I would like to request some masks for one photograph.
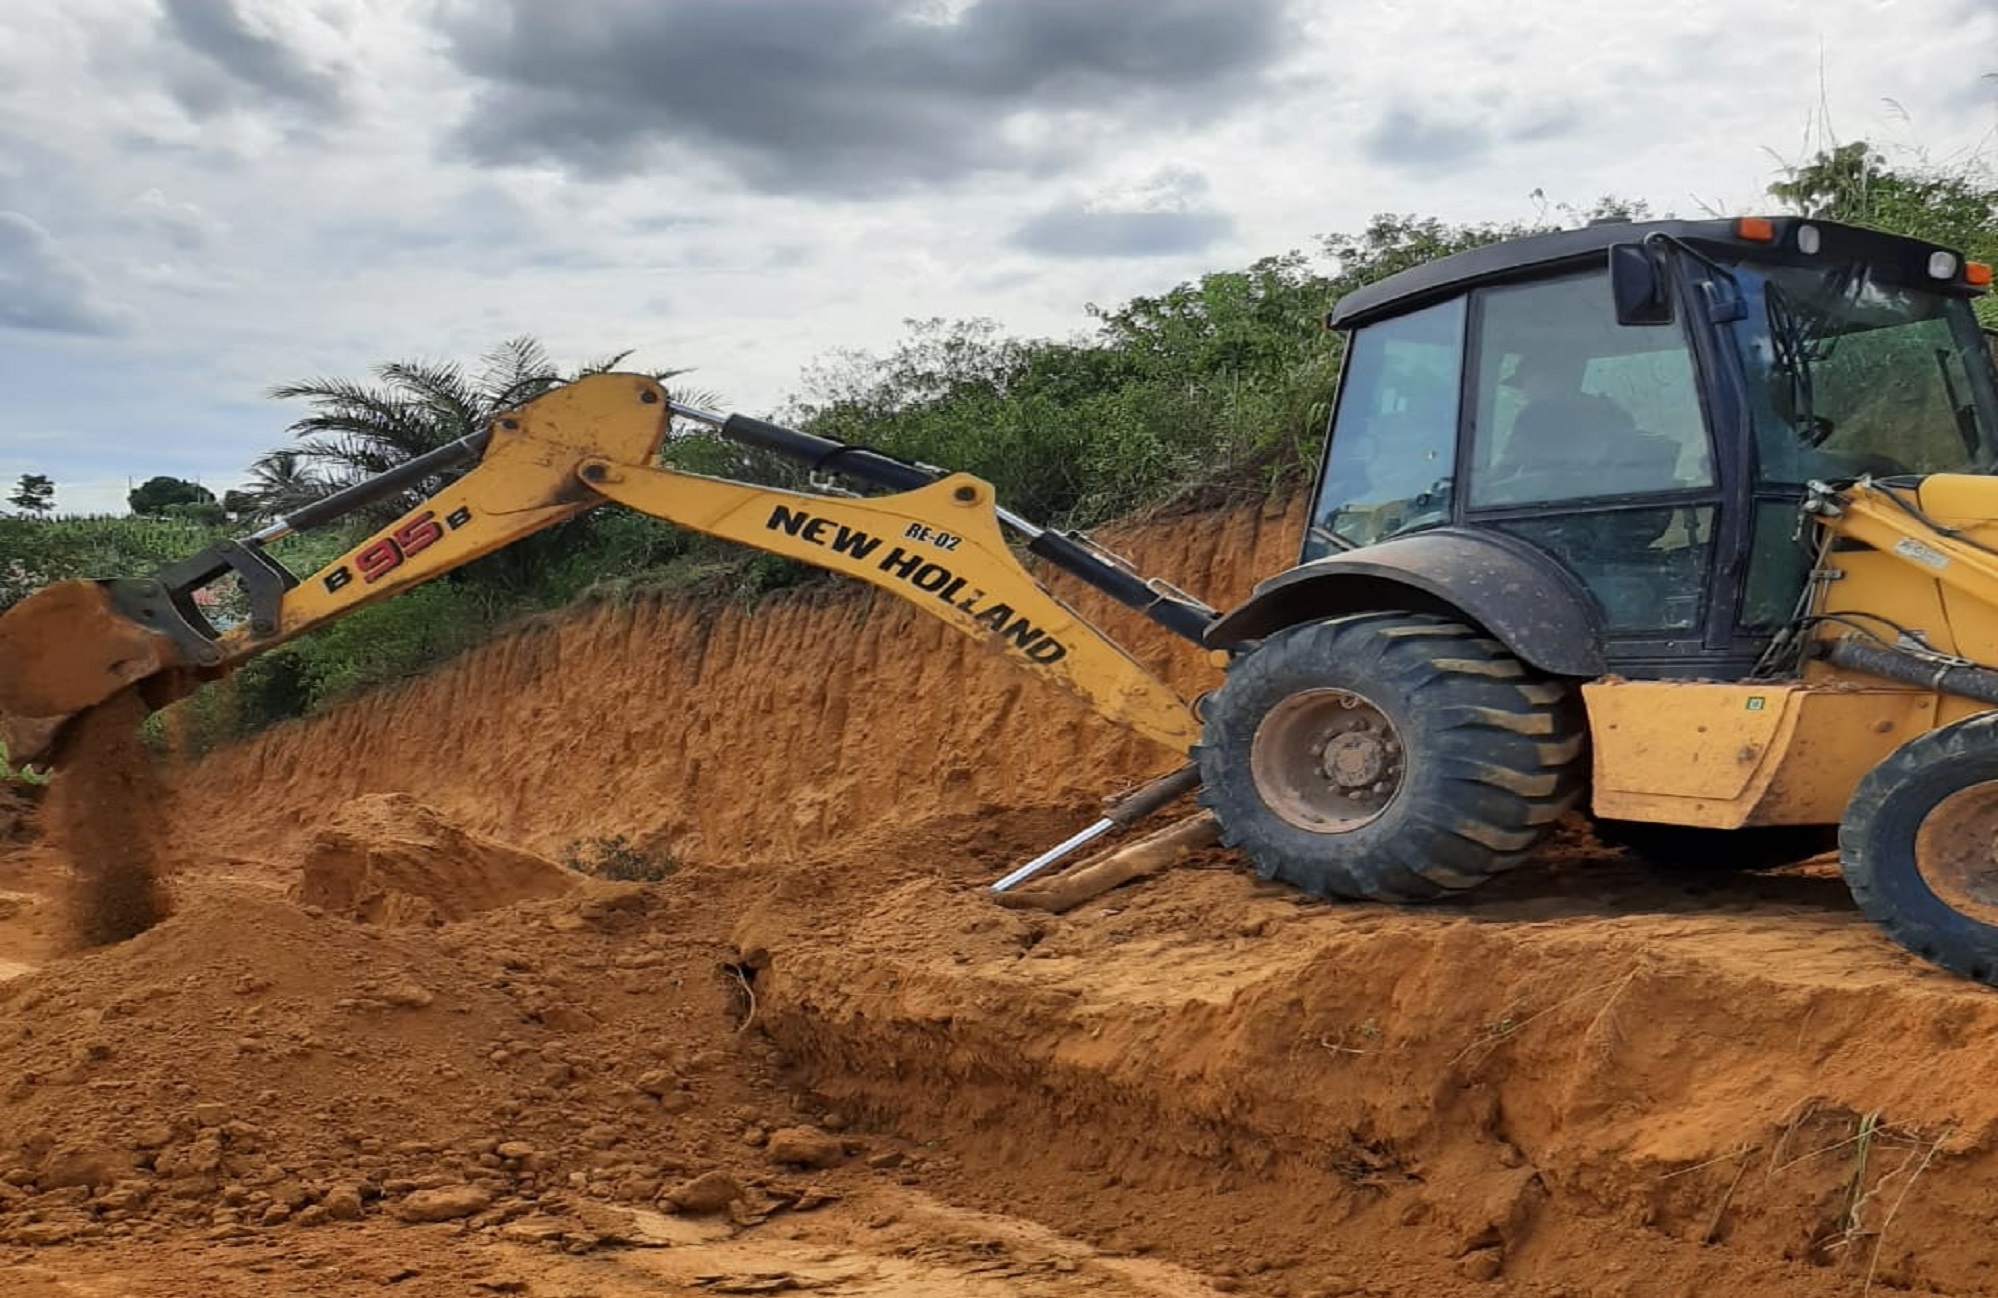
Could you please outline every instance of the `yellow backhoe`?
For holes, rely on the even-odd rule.
[[[1766,866],[1836,847],[1859,906],[1910,950],[1963,975],[1998,984],[1998,429],[1998,372],[1970,306],[1992,275],[1947,247],[1828,222],[1754,218],[1593,225],[1479,248],[1403,272],[1341,299],[1327,323],[1351,335],[1299,562],[1223,613],[1073,534],[1041,529],[1002,508],[985,482],[769,423],[685,407],[640,375],[590,377],[519,407],[486,430],[145,578],[59,584],[0,613],[0,724],[14,756],[57,762],[70,718],[128,688],[159,706],[262,651],[585,510],[612,503],[843,573],[896,594],[1190,762],[996,886],[1006,890],[1082,842],[1195,786],[1220,835],[1271,877],[1329,897],[1417,902],[1455,895],[1528,858],[1561,816],[1581,808],[1603,836],[1655,855]],[[1229,662],[1226,683],[1195,709],[1042,587],[1017,559],[1011,541]],[[673,414],[884,494],[794,493],[660,468],[657,456]],[[389,499],[472,466],[319,572],[299,579],[269,555],[271,541]],[[233,573],[247,596],[248,619],[219,630],[193,596]]]

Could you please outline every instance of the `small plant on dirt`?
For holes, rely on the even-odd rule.
[[[1317,1040],[1318,1046],[1336,1055],[1363,1056],[1368,1054],[1382,1042],[1384,1033],[1374,1018],[1369,1018],[1356,1027],[1343,1028],[1336,1036],[1320,1036]],[[1350,1038],[1356,1037],[1362,1041],[1360,1045],[1352,1044]]]
[[[570,870],[593,877],[618,882],[657,882],[678,870],[679,862],[669,851],[647,849],[632,843],[624,834],[572,840],[564,849],[562,864]]]
[[[40,785],[47,783],[48,775],[23,768],[16,768],[10,763],[4,743],[0,745],[0,784]]]

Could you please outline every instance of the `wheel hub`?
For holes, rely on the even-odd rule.
[[[1402,740],[1391,718],[1370,700],[1352,691],[1326,688],[1298,691],[1272,708],[1261,721],[1251,747],[1251,771],[1261,798],[1280,818],[1299,828],[1318,833],[1345,833],[1378,818],[1399,791],[1406,766]]]
[[[1392,758],[1384,737],[1363,731],[1352,731],[1335,735],[1327,743],[1322,754],[1321,770],[1324,777],[1335,786],[1347,790],[1366,788],[1379,781],[1389,769]]]
[[[1987,924],[1998,925],[1998,782],[1986,782],[1964,788],[1937,803],[1920,823],[1914,839],[1916,866],[1926,885],[1952,909]]]

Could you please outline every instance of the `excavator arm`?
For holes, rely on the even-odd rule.
[[[1006,541],[1010,529],[1035,553],[1196,643],[1214,613],[1205,604],[1153,580],[1079,536],[1043,530],[999,507],[990,484],[739,415],[724,417],[673,402],[654,379],[628,373],[580,379],[507,413],[488,429],[316,503],[240,541],[230,539],[144,579],[62,583],[39,592],[0,615],[0,734],[15,762],[49,761],[69,718],[129,687],[158,707],[258,654],[602,504],[614,502],[682,526],[826,568],[884,589],[1076,696],[1105,718],[1183,754],[1194,744],[1199,724],[1182,698],[1031,577]],[[887,495],[807,494],[684,473],[656,464],[674,414],[714,425],[724,437],[811,462],[818,469],[892,489]],[[317,572],[300,580],[267,552],[271,542],[401,494],[474,459],[473,468]],[[195,596],[233,572],[241,581],[251,613],[242,624],[218,631]]]

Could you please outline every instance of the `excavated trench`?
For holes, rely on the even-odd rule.
[[[705,1248],[783,1248],[788,1287],[876,1293],[1447,1293],[1507,1284],[1543,1295],[1992,1291],[1998,997],[1906,958],[1869,928],[1823,862],[1764,877],[1648,873],[1575,834],[1526,870],[1448,909],[1327,906],[1260,883],[1223,851],[1060,916],[998,909],[981,885],[1089,818],[1095,800],[1172,764],[909,611],[861,592],[817,590],[757,608],[636,601],[533,626],[420,679],[182,767],[166,818],[182,906],[138,941],[65,962],[35,945],[31,906],[0,925],[32,972],[0,985],[0,1062],[15,1080],[0,1103],[0,1240],[52,1248],[147,1246],[281,1246],[294,1265],[332,1236],[294,1228],[334,1204],[354,1231],[391,1229],[414,1196],[461,1187],[481,1198],[406,1291],[464,1292],[456,1249],[538,1242],[573,1251],[637,1243],[630,1227],[576,1226],[595,1203],[688,1221],[670,1199],[710,1173],[734,1179],[726,1244],[679,1235],[645,1274],[701,1293],[787,1288]],[[1276,508],[1162,520],[1116,541],[1153,571],[1222,602],[1289,557],[1292,525]],[[651,885],[582,882],[547,862],[612,837],[678,868]],[[1079,599],[1190,693],[1210,679],[1198,655]],[[773,1152],[798,1121],[832,1142],[823,1164],[784,1163]],[[58,867],[36,848],[0,860],[15,886]],[[528,1271],[529,1292],[562,1292],[569,1273]],[[126,1152],[110,1171],[77,1161],[95,1144]]]
[[[1837,1292],[1843,1282],[1982,1293],[1995,1257],[1987,1229],[1995,1105],[1983,1084],[1998,1004],[1884,949],[1817,876],[1690,893],[1579,852],[1471,908],[1419,913],[1303,904],[1225,871],[1188,872],[1057,921],[992,921],[969,891],[943,905],[925,883],[893,892],[842,947],[782,943],[796,922],[753,916],[738,933],[768,964],[758,984],[767,1030],[836,1101],[911,1139],[939,1142],[965,1161],[953,1191],[1225,1275],[1269,1268],[1303,1291],[1340,1292],[1340,1284],[1428,1293],[1443,1277],[1498,1278],[1589,1293]]]

